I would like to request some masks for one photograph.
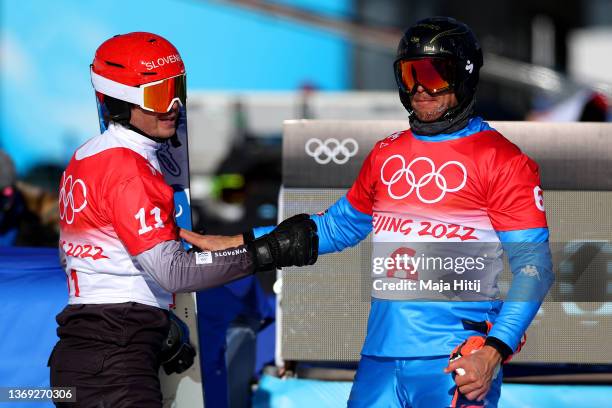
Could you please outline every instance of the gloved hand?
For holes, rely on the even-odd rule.
[[[309,221],[311,217],[307,214],[301,213],[303,214],[300,214],[294,215],[284,220],[279,224],[278,224],[276,228],[279,229],[287,229],[294,225],[298,224],[305,221]],[[316,224],[314,227],[316,233]]]
[[[280,223],[272,232],[246,243],[249,248],[254,255],[256,266],[256,271],[269,270],[287,266],[298,266],[311,265],[316,262],[318,255],[318,238],[316,225],[307,214],[300,214],[289,218]]]
[[[455,391],[453,397],[453,406],[487,406],[486,402],[482,402],[485,398],[491,387],[492,382],[497,376],[499,372],[502,358],[500,354],[492,347],[485,345],[485,336],[471,336],[453,350],[449,359],[449,363],[444,372],[453,374],[453,378],[456,384]]]

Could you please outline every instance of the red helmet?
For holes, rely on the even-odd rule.
[[[184,105],[186,101],[186,90],[185,67],[178,51],[170,42],[158,35],[145,32],[135,32],[116,36],[104,42],[97,50],[91,68],[92,83],[97,93],[135,104],[139,105],[144,109],[157,112],[168,112],[175,100]]]

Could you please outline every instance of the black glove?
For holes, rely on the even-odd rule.
[[[286,219],[276,226],[277,231],[279,229],[285,230],[294,225],[310,219],[310,216],[307,214],[297,214]],[[255,236],[252,228],[242,233],[244,244],[247,245],[255,240]],[[316,230],[316,223],[315,225],[315,232]]]
[[[276,229],[286,229],[293,225],[298,224],[303,221],[310,219],[310,216],[307,214],[298,214],[284,220],[278,225],[277,225]],[[249,228],[249,230],[242,233],[244,244],[247,245],[255,240],[255,236],[253,230]],[[315,226],[315,232],[316,230],[316,224]]]
[[[318,238],[316,225],[307,214],[300,214],[289,218],[280,223],[272,232],[249,242],[245,242],[254,255],[256,266],[256,271],[269,270],[289,266],[298,266],[311,265],[316,262],[318,255]]]

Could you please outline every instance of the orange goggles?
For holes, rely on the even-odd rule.
[[[143,102],[141,106],[145,109],[160,113],[164,113],[170,110],[176,100],[184,107],[186,103],[186,76],[182,74],[177,76],[165,79],[160,81],[142,85],[141,88],[143,91]]]
[[[140,87],[129,86],[98,75],[91,69],[91,75],[92,83],[95,90],[103,94],[128,102],[138,105],[144,109],[159,113],[167,113],[170,109],[176,100],[184,107],[186,103],[186,75],[182,74],[162,80],[141,85]]]
[[[433,95],[447,91],[453,88],[454,82],[455,65],[452,60],[440,58],[425,58],[416,60],[400,60],[395,63],[395,70],[396,80],[401,89],[405,92],[410,93],[416,92],[417,86],[420,85],[426,90],[428,94]]]

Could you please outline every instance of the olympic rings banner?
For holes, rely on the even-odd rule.
[[[409,121],[369,121],[291,120],[284,123],[283,152],[283,187],[288,188],[347,188],[352,185],[365,158],[377,142],[401,130],[409,128]],[[611,125],[592,123],[562,123],[556,124],[536,122],[490,122],[491,126],[499,131],[539,164],[543,189],[548,190],[575,190],[612,191],[612,168],[609,164],[609,142],[606,131]],[[437,167],[426,158],[417,158],[432,169],[426,174],[417,174],[412,171],[413,163],[402,163],[401,170],[383,181],[396,196],[419,195],[420,188],[430,184],[439,186],[440,194],[458,189],[462,186],[446,184],[445,171],[452,169],[462,170],[460,162],[439,163]],[[401,178],[407,179],[411,187],[408,191],[395,191],[393,185]],[[405,160],[400,156],[392,156],[396,164]],[[575,171],[576,168],[588,168],[589,171]]]
[[[361,130],[358,135],[348,126],[344,126],[345,121],[320,121],[297,120],[285,122],[283,144],[283,187],[288,188],[338,188],[349,187],[354,180],[365,158],[377,141],[391,134],[399,129],[405,129],[409,127],[408,121],[366,121],[360,122]],[[305,125],[312,130],[308,133],[301,131]],[[318,127],[322,131],[315,131]],[[381,122],[383,131],[381,135]]]

